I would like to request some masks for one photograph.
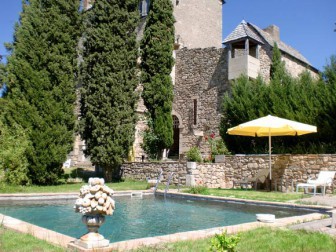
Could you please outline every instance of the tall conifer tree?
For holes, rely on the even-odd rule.
[[[270,77],[273,81],[276,80],[280,80],[280,83],[283,77],[284,79],[284,75],[287,75],[287,73],[284,62],[281,59],[281,53],[276,42],[274,44],[272,52],[272,62],[270,70]]]
[[[170,75],[174,64],[173,54],[174,38],[174,27],[173,6],[171,0],[153,0],[151,2],[143,39],[141,43],[141,52],[142,62],[141,66],[142,74],[142,82],[144,86],[143,96],[145,104],[147,108],[152,121],[152,131],[155,134],[159,153],[166,148],[170,148],[173,143],[173,126],[172,117],[173,87]]]
[[[136,64],[138,53],[135,31],[139,20],[138,0],[97,0],[91,9],[86,12],[86,23],[84,41],[82,72],[82,82],[83,86],[81,104],[81,134],[87,145],[86,154],[90,155],[91,160],[94,164],[104,168],[106,180],[111,181],[113,170],[119,166],[127,156],[134,140],[136,116],[135,109],[137,98],[135,91],[138,83]]]
[[[5,79],[5,66],[4,64],[0,62],[0,89],[3,88],[4,83]],[[1,62],[1,57],[0,60]]]
[[[28,138],[30,142],[27,158],[29,165],[29,176],[34,183],[41,184],[49,184],[56,183],[62,171],[62,165],[68,153],[72,148],[75,122],[74,111],[77,59],[76,49],[80,32],[79,26],[80,22],[79,0],[60,0],[56,1],[44,0],[25,0],[23,4],[23,10],[15,29],[13,44],[7,46],[11,51],[11,55],[8,59],[8,78],[6,82],[8,91],[5,97],[6,108],[2,110],[7,125],[18,123],[28,132]]]

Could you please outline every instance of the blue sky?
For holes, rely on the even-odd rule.
[[[239,0],[226,0],[226,4],[223,7],[223,37],[227,36],[243,19],[260,27],[264,28],[271,24],[277,25],[280,29],[280,36],[281,40],[298,50],[309,60],[312,65],[322,71],[323,67],[332,54],[336,54],[336,32],[334,32],[336,19],[336,0]],[[7,54],[2,43],[12,41],[15,22],[18,20],[21,9],[21,0],[1,0],[2,7],[0,9],[0,55],[5,55]]]

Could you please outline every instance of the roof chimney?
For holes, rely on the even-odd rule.
[[[274,25],[271,25],[263,29],[266,32],[277,42],[281,41],[280,40],[280,30],[278,26]]]

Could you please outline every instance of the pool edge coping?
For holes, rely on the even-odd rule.
[[[26,193],[4,194],[0,194],[0,202],[5,201],[18,201],[41,200],[45,200],[60,199],[58,200],[67,199],[74,199],[78,198],[79,194],[80,193],[74,192],[69,192],[67,193]],[[135,192],[142,192],[144,196],[145,195],[150,195],[154,194],[154,192],[149,190],[127,190],[123,191],[114,191],[113,197],[114,196],[130,196]]]
[[[240,198],[236,198],[220,196],[206,195],[196,194],[192,194],[180,192],[167,192],[166,195],[178,198],[191,198],[201,200],[210,200],[214,201],[231,202],[237,202],[253,204],[271,206],[283,206],[291,208],[299,208],[312,209],[316,210],[325,211],[334,209],[332,206],[320,205],[300,204],[292,202],[277,202],[271,201],[253,200]],[[165,195],[165,191],[160,190],[156,192],[158,195],[163,196]]]

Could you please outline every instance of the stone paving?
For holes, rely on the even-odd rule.
[[[301,200],[304,203],[313,204],[315,205],[330,206],[334,208],[336,208],[336,196],[334,195],[327,195],[323,196],[321,195],[315,195],[317,196],[313,196],[310,198],[305,198]]]
[[[326,219],[318,220],[310,222],[302,223],[293,225],[288,228],[296,230],[298,229],[302,229],[310,231],[315,231],[325,233],[336,237],[336,228],[331,228],[332,218],[328,218]],[[316,205],[329,206],[336,210],[336,196],[334,195],[316,195],[318,196],[313,196],[309,198],[305,198],[301,200],[302,203]]]
[[[309,231],[315,231],[324,233],[328,234],[332,236],[336,236],[336,228],[331,228],[331,218],[327,218],[327,219],[320,220],[304,223],[302,223],[290,226],[289,228],[294,230],[303,229]]]

